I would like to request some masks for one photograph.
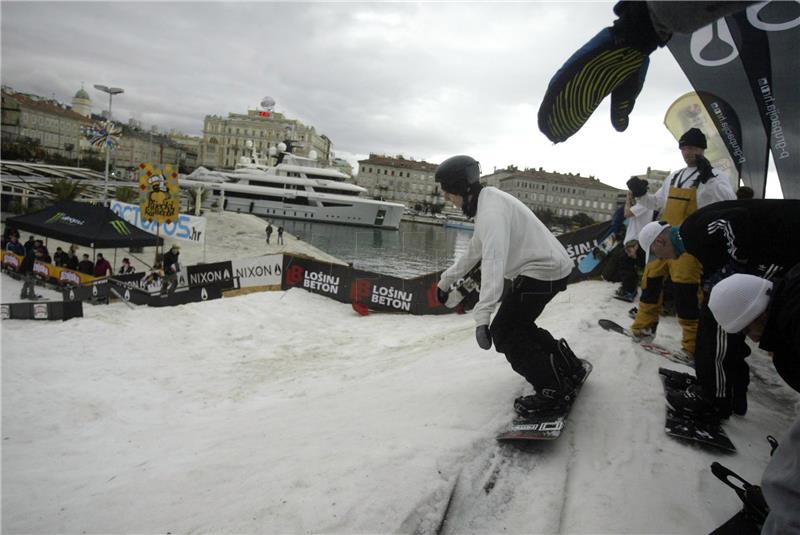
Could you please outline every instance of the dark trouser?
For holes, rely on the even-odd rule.
[[[566,289],[567,278],[555,281],[543,281],[521,276],[512,281],[511,289],[503,299],[490,328],[496,350],[504,354],[514,370],[521,375],[539,391],[544,388],[552,388],[558,390],[559,382],[549,356],[557,350],[557,342],[547,330],[538,327],[535,322],[545,307],[557,293]]]
[[[178,277],[177,273],[171,273],[173,274],[168,274],[162,279],[161,294],[170,294],[174,292],[178,284]]]
[[[33,273],[29,272],[24,275],[24,283],[21,292],[20,299],[33,299],[35,296],[35,281]]]
[[[716,321],[708,306],[708,298],[704,297],[700,312],[696,342],[695,367],[698,384],[710,395],[716,398],[725,398],[729,401],[733,400],[734,396],[741,398],[745,396],[749,382],[749,367],[745,359],[750,353],[750,349],[745,342],[745,335],[728,333],[721,328]],[[706,296],[711,292],[705,292]]]
[[[609,282],[622,282],[622,264],[628,257],[620,243],[609,251],[605,266],[602,272],[602,278]]]
[[[638,287],[638,283],[641,276],[638,271],[644,268],[645,262],[645,254],[641,248],[637,248],[637,258],[632,258],[623,250],[619,260],[619,270],[621,281],[621,285],[624,292],[629,293],[633,293],[637,291]]]

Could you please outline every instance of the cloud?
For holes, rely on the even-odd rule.
[[[626,133],[617,135],[609,125],[607,104],[602,105],[583,130],[566,143],[553,146],[537,131],[537,109],[552,74],[574,50],[614,19],[610,3],[292,3],[3,2],[2,9],[2,80],[16,89],[69,100],[84,81],[97,112],[106,107],[105,95],[91,88],[94,83],[124,87],[125,93],[114,98],[114,116],[126,120],[132,116],[144,122],[201,136],[204,116],[242,113],[257,106],[263,96],[273,96],[278,111],[311,125],[333,141],[335,152],[352,157],[378,151],[437,162],[451,154],[471,153],[482,161],[485,170],[512,164],[593,175],[621,188],[629,175],[644,172],[648,166],[667,169],[682,165],[673,140],[662,124],[664,113],[673,100],[691,88],[666,49],[654,52],[649,76]]]

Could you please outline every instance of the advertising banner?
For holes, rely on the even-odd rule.
[[[140,191],[139,204],[143,219],[156,222],[160,224],[173,222],[177,220],[179,213],[179,193],[178,172],[172,168],[171,164],[166,164],[163,169],[150,163],[140,163],[139,168],[139,187]]]
[[[231,261],[225,261],[206,264],[199,264],[186,267],[187,277],[187,283],[189,287],[198,287],[213,284],[217,285],[224,290],[236,287],[235,286],[232,263]]]
[[[283,260],[282,255],[267,255],[253,258],[231,261],[232,271],[232,277],[239,280],[238,288],[245,288],[261,286],[269,286],[280,285],[282,281],[283,265]]]
[[[578,229],[572,232],[562,234],[556,237],[565,248],[570,257],[574,263],[573,270],[567,284],[598,277],[606,265],[607,259],[603,259],[596,268],[589,273],[581,273],[578,268],[578,263],[597,245],[602,237],[607,235],[611,223],[610,221],[592,225]]]
[[[349,302],[349,294],[353,271],[351,267],[328,263],[290,255],[283,255],[283,279],[281,285],[284,290],[296,287],[302,288],[311,292],[327,296],[342,302]]]
[[[178,214],[176,220],[163,224],[157,229],[158,223],[142,217],[140,206],[113,200],[110,207],[120,218],[137,227],[153,234],[158,234],[162,237],[199,244],[205,244],[206,226],[206,218],[182,214]]]

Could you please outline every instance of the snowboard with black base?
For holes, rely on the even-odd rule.
[[[694,442],[704,447],[709,447],[729,452],[735,452],[736,448],[720,424],[719,420],[712,417],[704,418],[697,415],[688,415],[675,410],[667,404],[666,411],[665,430],[668,435],[683,440]],[[695,377],[689,374],[663,368],[659,368],[659,375],[662,381],[666,395],[672,390],[683,390],[696,383]]]
[[[592,364],[581,358],[582,374],[576,380],[572,391],[566,398],[554,405],[552,409],[539,411],[532,413],[525,407],[524,398],[516,398],[515,403],[515,410],[518,414],[509,428],[500,433],[497,437],[498,441],[502,442],[554,440],[560,437],[572,407],[582,387],[593,368]]]
[[[644,349],[649,352],[667,359],[673,362],[693,367],[693,362],[687,359],[680,354],[672,351],[657,344],[645,341],[639,340],[631,331],[612,321],[607,319],[599,319],[598,324],[605,330],[618,333],[631,339],[639,344]]]

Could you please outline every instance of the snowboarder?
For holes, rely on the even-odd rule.
[[[180,249],[179,245],[172,245],[171,249],[164,254],[163,259],[163,266],[164,276],[162,280],[161,295],[170,294],[174,292],[178,284],[178,273],[180,269],[179,259]]]
[[[617,298],[631,302],[635,300],[638,286],[637,269],[640,265],[644,266],[644,253],[638,246],[638,234],[645,225],[653,220],[653,210],[645,207],[639,203],[635,203],[633,195],[629,190],[626,197],[624,212],[627,222],[626,232],[623,241],[623,248],[619,262],[619,268],[621,279],[621,285],[616,293]]]
[[[679,148],[687,167],[673,173],[666,177],[662,186],[655,194],[647,194],[647,181],[634,177],[627,183],[638,204],[661,212],[659,217],[671,225],[679,225],[694,211],[715,202],[736,199],[726,173],[712,167],[703,154],[707,145],[705,136],[698,128],[691,128],[679,139]],[[650,263],[649,247],[644,247],[647,263],[641,282],[642,292],[637,314],[630,330],[642,340],[652,340],[655,336],[661,308],[660,299],[665,278],[669,275],[672,281],[678,321],[682,329],[682,355],[688,361],[692,360],[695,350],[698,316],[698,291],[701,275],[701,266],[692,254],[683,255],[673,260],[656,259]]]
[[[480,184],[480,164],[465,154],[446,159],[436,170],[435,181],[440,184],[447,200],[462,210],[465,216],[475,219],[475,230],[467,249],[440,277],[437,296],[441,303],[446,303],[450,286],[481,260],[481,282],[480,299],[473,311],[478,346],[489,351],[493,342],[496,350],[504,354],[514,370],[534,386],[535,394],[518,398],[514,407],[523,417],[553,410],[570,403],[586,372],[581,362],[571,350],[565,340],[556,341],[548,331],[537,326],[535,322],[547,304],[557,293],[564,290],[574,264],[563,246],[531,210],[516,198],[494,187],[485,187]],[[490,317],[503,292],[505,278],[512,280],[510,291],[506,294],[490,327]]]
[[[668,401],[674,408],[697,414],[716,414],[724,418],[733,413],[743,415],[747,409],[747,388],[749,381],[749,368],[744,359],[750,354],[744,335],[737,332],[724,332],[718,325],[708,307],[708,296],[715,284],[733,273],[747,273],[770,279],[782,276],[787,270],[800,261],[800,238],[794,230],[800,226],[800,200],[737,200],[715,203],[699,210],[687,218],[679,228],[656,222],[650,223],[642,233],[642,244],[652,255],[662,259],[674,259],[684,254],[692,254],[702,265],[704,298],[700,312],[695,359],[697,385],[683,391],[674,391],[668,397]]]

